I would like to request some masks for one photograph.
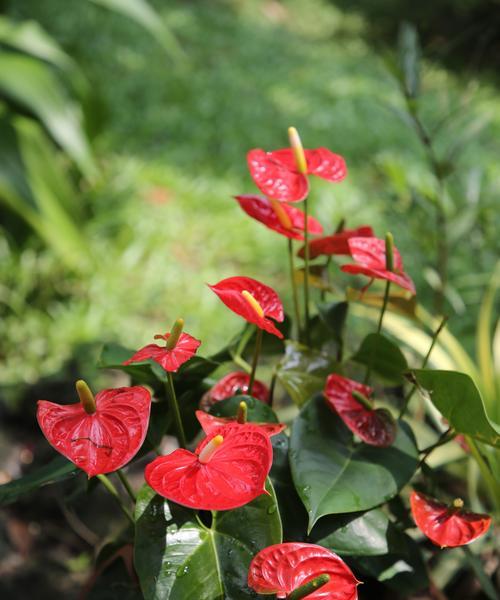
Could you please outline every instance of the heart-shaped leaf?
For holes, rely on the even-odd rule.
[[[403,374],[408,368],[407,362],[399,347],[382,334],[372,333],[365,337],[360,347],[351,360],[364,365],[382,378],[381,379],[390,383],[401,383],[403,378]]]
[[[330,411],[321,395],[317,395],[302,409],[293,426],[290,444],[290,462],[295,486],[308,512],[310,530],[322,516],[370,509],[392,498],[410,480],[418,465],[418,453],[412,432],[405,422],[399,420],[397,437],[390,448],[379,448],[360,443],[355,443],[352,434],[339,417]]]
[[[193,599],[200,600],[238,600],[255,599],[255,594],[247,586],[248,567],[253,556],[262,549],[270,545],[281,542],[281,523],[275,493],[269,480],[266,487],[271,495],[262,495],[243,507],[233,510],[214,513],[211,528],[205,527],[196,517],[194,512],[169,502],[156,494],[150,487],[144,486],[139,493],[135,516],[136,522],[135,565],[145,599],[150,600],[160,598],[167,600]]]
[[[432,370],[422,370],[414,370],[412,373],[420,387],[427,391],[427,396],[455,430],[459,433],[470,436],[483,443],[500,448],[500,426],[489,419],[480,393],[473,380],[466,374],[454,371]]]

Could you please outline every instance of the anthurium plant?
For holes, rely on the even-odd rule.
[[[411,277],[411,261],[406,257],[406,268],[390,232],[378,237],[369,224],[342,222],[329,231],[310,210],[310,174],[339,185],[348,174],[344,158],[325,148],[304,150],[296,129],[289,128],[289,147],[269,152],[258,148],[248,151],[249,173],[262,195],[240,194],[234,197],[246,215],[287,240],[291,305],[286,307],[264,272],[260,281],[240,273],[207,286],[206,293],[218,295],[221,310],[245,321],[242,332],[217,354],[204,359],[198,352],[201,342],[184,330],[184,319],[176,319],[168,333],[153,335],[155,342],[134,350],[111,345],[103,349],[100,367],[124,371],[130,386],[103,390],[95,395],[84,381],[77,381],[74,402],[62,406],[42,398],[37,413],[40,430],[61,458],[25,478],[0,487],[0,502],[9,503],[39,486],[56,482],[82,470],[111,494],[123,512],[123,539],[133,546],[134,561],[129,583],[138,598],[183,600],[242,600],[261,597],[354,600],[358,598],[408,598],[426,590],[428,598],[445,598],[435,567],[449,554],[475,574],[486,598],[497,598],[496,582],[484,559],[499,560],[494,541],[500,510],[499,455],[500,427],[490,419],[474,381],[464,373],[428,369],[435,344],[447,321],[445,316],[434,333],[423,363],[411,351],[411,338],[402,346],[384,327],[384,317],[392,313],[412,313],[417,292]],[[130,484],[125,471],[139,459],[144,464],[142,488]],[[482,476],[481,486],[472,494],[466,478],[468,464],[475,464]],[[365,303],[371,307],[371,318],[361,322],[350,307]],[[176,443],[173,450],[163,453],[165,436]],[[445,448],[452,448],[451,458],[435,459]]]

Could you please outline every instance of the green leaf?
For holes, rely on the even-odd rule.
[[[323,389],[325,382],[327,376],[334,371],[336,364],[332,361],[330,357],[318,351],[310,349],[302,345],[295,342],[287,341],[286,346],[285,354],[277,371],[277,378],[283,386],[292,399],[298,406],[302,406],[313,394]]]
[[[278,418],[272,409],[266,404],[261,401],[246,395],[239,395],[215,403],[211,408],[210,414],[220,417],[236,417],[240,402],[245,401],[248,410],[247,419],[250,422],[273,423],[279,423]]]
[[[71,98],[49,66],[36,59],[21,54],[4,52],[0,56],[0,94],[17,103],[35,115],[44,125],[52,137],[68,154],[77,164],[83,173],[88,176],[92,176],[96,171],[93,157],[83,124],[83,116],[80,106]]]
[[[357,352],[351,358],[353,361],[364,365],[378,375],[383,380],[390,383],[401,383],[403,380],[403,374],[408,368],[407,362],[399,347],[383,335],[377,333],[373,333],[366,336]]]
[[[419,92],[420,82],[419,70],[420,50],[417,30],[413,25],[407,22],[402,22],[399,33],[399,59],[403,77],[406,94],[411,98],[416,98]]]
[[[347,513],[370,509],[392,498],[413,476],[418,464],[418,453],[411,429],[402,421],[398,421],[398,432],[394,444],[388,448],[379,448],[361,443],[355,443],[352,434],[339,417],[329,410],[322,396],[317,395],[302,409],[293,426],[290,444],[290,462],[295,486],[309,514],[309,530],[322,517],[330,514]]]
[[[5,505],[10,504],[16,501],[22,496],[33,492],[43,486],[58,482],[75,475],[79,472],[75,465],[62,456],[58,456],[48,464],[25,476],[13,481],[0,486],[0,505]]]
[[[467,435],[483,443],[500,448],[500,426],[489,419],[480,393],[473,380],[466,374],[453,371],[431,370],[420,369],[412,372],[420,389],[447,420],[452,427],[459,433]]]
[[[348,311],[348,302],[337,302],[335,303],[324,303],[317,306],[320,319],[331,333],[334,340],[339,343],[342,343],[344,329]]]
[[[243,507],[213,514],[211,529],[204,526],[196,519],[194,512],[167,501],[147,486],[142,487],[138,497],[135,515],[136,520],[135,565],[145,599],[180,600],[243,600],[257,598],[256,594],[247,587],[248,567],[253,556],[266,546],[281,542],[282,536],[280,518],[272,485],[268,482],[267,488],[271,495],[262,495]]]

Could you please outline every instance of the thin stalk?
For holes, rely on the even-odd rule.
[[[332,257],[330,254],[327,258],[323,267],[322,274],[323,283],[330,288],[330,266],[332,259]],[[321,301],[325,301],[326,297],[326,290],[322,289],[320,293]]]
[[[288,250],[289,262],[290,274],[292,289],[293,300],[295,320],[296,320],[297,334],[298,339],[300,339],[301,331],[300,307],[299,302],[297,286],[295,279],[295,271],[293,251],[293,243],[292,239],[288,238]]]
[[[385,291],[380,315],[377,329],[377,333],[381,333],[383,319],[387,306],[389,298],[389,295],[391,283],[388,279],[386,283]]]
[[[309,310],[309,243],[308,220],[308,200],[307,197],[304,201],[304,234],[305,250],[304,259],[305,263],[304,274],[304,325],[305,341],[308,347],[310,343],[309,324],[310,319]]]
[[[441,321],[438,327],[434,333],[431,342],[431,344],[422,362],[421,367],[423,369],[426,367],[436,343],[439,335],[445,326],[448,320],[448,316],[444,316]],[[413,384],[413,385],[405,396],[402,407],[399,414],[399,418],[402,418],[407,409],[408,404],[411,399],[417,388],[417,384]]]
[[[435,443],[419,451],[423,455],[420,460],[417,469],[421,466],[432,452],[432,451],[441,446],[447,443],[452,440],[455,436],[455,431],[451,427],[444,431]]]
[[[462,546],[461,548],[465,556],[467,561],[477,577],[481,586],[483,591],[489,600],[498,600],[498,596],[494,586],[486,572],[484,570],[482,562],[471,550],[468,546]]]
[[[481,475],[495,505],[497,514],[500,514],[500,485],[493,475],[488,465],[482,455],[475,441],[470,437],[466,435],[465,439],[477,464],[479,468]]]
[[[122,511],[132,525],[135,525],[135,522],[131,514],[128,509],[124,505],[118,492],[116,488],[106,475],[100,474],[96,476],[106,489],[114,498],[119,505]]]
[[[116,472],[124,488],[131,499],[134,504],[136,501],[136,496],[128,479],[121,469],[118,469]]]
[[[166,388],[167,396],[169,400],[170,409],[174,417],[174,422],[177,436],[179,444],[181,448],[186,448],[187,444],[183,426],[177,399],[173,382],[172,374],[169,372],[167,372],[167,379]]]
[[[271,380],[269,390],[269,406],[271,409],[273,404],[274,398],[274,393],[276,385],[277,377],[277,371],[275,367]]]
[[[249,381],[248,388],[248,395],[252,394],[253,387],[255,379],[256,372],[257,366],[262,344],[263,330],[257,327],[255,346],[252,364],[252,368]]]

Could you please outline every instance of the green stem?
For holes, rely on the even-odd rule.
[[[481,560],[474,554],[468,546],[462,546],[461,548],[465,556],[467,561],[478,579],[484,593],[491,600],[498,600],[498,596],[494,586],[489,577],[484,570]]]
[[[470,436],[465,436],[465,440],[471,451],[471,453],[475,460],[479,468],[481,475],[488,490],[495,506],[498,515],[500,512],[500,486],[482,455],[475,441]]]
[[[322,279],[324,284],[330,289],[330,270],[329,270],[332,259],[332,255],[329,255],[326,260],[322,272]],[[326,290],[322,289],[320,293],[321,301],[325,301],[326,297]]]
[[[308,582],[302,585],[287,596],[287,600],[300,600],[305,598],[325,585],[330,581],[330,576],[327,574],[321,574]]]
[[[124,514],[131,523],[133,525],[135,525],[134,519],[129,511],[123,503],[117,490],[113,484],[108,478],[105,474],[100,474],[96,476],[106,489],[115,499]]]
[[[420,460],[417,468],[421,467],[433,450],[447,443],[455,437],[456,433],[451,427],[444,431],[435,443],[419,451],[423,455]]]
[[[304,259],[305,263],[304,274],[304,329],[306,345],[310,345],[309,323],[310,319],[309,310],[309,245],[308,218],[308,201],[307,197],[304,201],[304,238],[305,248]]]
[[[116,472],[122,484],[133,503],[137,502],[136,501],[136,496],[128,479],[121,469],[118,469]]]
[[[389,280],[387,280],[385,290],[382,308],[381,311],[377,329],[377,333],[381,333],[383,319],[387,306],[389,298],[389,295],[391,283]]]
[[[252,364],[252,368],[249,381],[248,388],[248,395],[251,396],[255,379],[256,372],[257,366],[262,344],[263,330],[257,327],[255,346]]]
[[[439,335],[445,326],[448,319],[448,317],[444,316],[441,321],[438,327],[434,333],[432,339],[431,344],[422,362],[421,367],[423,369],[426,367],[436,343]],[[408,392],[404,398],[403,405],[400,411],[398,419],[401,419],[407,409],[409,402],[411,399],[417,388],[417,384],[413,384],[413,385]]]
[[[275,367],[271,380],[269,390],[269,407],[272,408],[274,399],[274,393],[276,385],[277,377],[277,371]]]
[[[170,409],[174,417],[175,428],[179,444],[181,448],[186,448],[187,444],[183,426],[177,399],[173,382],[172,374],[169,372],[167,372],[167,381],[166,386],[167,396],[169,400]]]
[[[301,327],[300,310],[298,294],[297,285],[295,279],[295,271],[293,251],[293,241],[289,237],[288,242],[288,251],[289,261],[290,275],[292,288],[294,311],[296,323],[297,331],[297,336],[300,340]]]

